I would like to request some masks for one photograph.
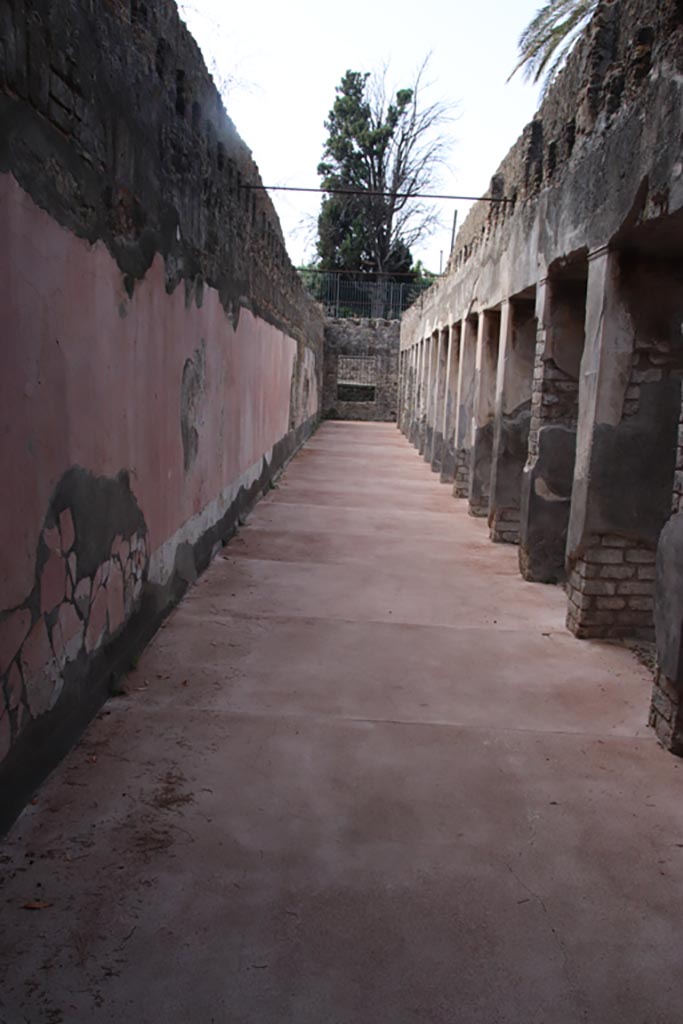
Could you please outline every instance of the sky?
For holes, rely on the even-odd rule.
[[[252,153],[265,185],[319,186],[316,172],[326,137],[324,122],[335,98],[335,89],[347,69],[371,72],[387,65],[387,83],[395,89],[410,86],[423,59],[430,54],[426,101],[443,101],[454,106],[454,121],[447,127],[453,141],[447,167],[442,171],[437,191],[448,194],[479,195],[486,190],[492,175],[539,105],[539,87],[525,83],[520,74],[505,82],[516,61],[518,36],[540,6],[541,0],[349,0],[337,5],[309,0],[259,0],[235,5],[224,0],[179,0],[179,7],[221,89],[228,114]],[[300,266],[314,257],[316,222],[321,196],[272,191],[271,197],[279,215],[292,261]],[[413,247],[413,257],[436,273],[447,261],[455,210],[461,225],[471,203],[447,200],[437,203],[441,223],[432,237]]]

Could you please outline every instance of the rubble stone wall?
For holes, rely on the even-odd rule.
[[[371,421],[396,421],[398,400],[399,321],[379,319],[330,318],[325,323],[323,401],[323,414],[326,418]],[[361,388],[356,395],[348,385],[339,386],[340,357],[371,357],[370,374],[375,384],[372,390]]]

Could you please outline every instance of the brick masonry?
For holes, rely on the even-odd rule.
[[[471,450],[463,448],[455,451],[455,472],[453,488],[453,493],[455,497],[462,498],[468,498],[470,487],[470,466]]]
[[[680,690],[673,681],[667,678],[658,667],[656,671],[649,717],[649,724],[654,730],[660,742],[673,753],[679,756],[683,756],[683,704],[681,697]]]
[[[324,342],[323,399],[323,414],[324,418],[388,422],[396,420],[398,408],[398,372],[400,323],[396,320],[341,318],[328,318],[325,323]],[[374,357],[373,375],[374,382],[373,401],[362,400],[358,401],[342,399],[338,387],[338,373],[340,357]]]
[[[683,127],[683,7],[678,0],[602,2],[535,116],[492,176],[488,196],[508,202],[476,203],[459,232],[445,274],[402,318],[402,347],[409,351],[442,325],[488,314],[510,299],[533,303],[538,319],[527,455],[521,482],[521,519],[491,521],[492,539],[512,539],[519,529],[521,571],[527,579],[567,583],[569,626],[580,637],[651,637],[656,620],[660,667],[652,705],[653,723],[661,739],[680,753],[679,704],[675,651],[683,615],[683,529],[671,525],[683,511],[683,423],[679,423],[678,450],[674,465],[675,425],[680,403],[677,387],[683,368],[680,328],[683,311],[680,288],[682,195],[680,188],[680,140]],[[461,464],[454,494],[467,496],[467,472]],[[419,425],[420,408],[417,402],[411,419]],[[579,377],[584,407],[578,411]],[[672,506],[675,520],[665,521]]]
[[[643,546],[635,546],[628,539],[615,535],[593,536],[591,545],[571,568],[567,585],[568,605],[567,626],[576,635],[583,638],[640,636],[649,639],[653,637],[653,621],[655,562],[656,552]]]
[[[543,426],[554,425],[577,426],[579,382],[557,366],[552,359],[545,358],[545,337],[543,332],[539,332],[539,340],[537,344],[531,399],[531,415],[528,452],[530,459],[538,456],[539,432]]]
[[[521,514],[519,509],[509,508],[500,508],[496,512],[491,521],[490,530],[490,537],[493,542],[502,543],[518,544],[520,531],[520,518]]]
[[[683,511],[683,401],[682,399],[679,421],[677,450],[672,501],[672,515]]]
[[[649,723],[654,729],[660,742],[674,753],[683,757],[683,697],[680,686],[673,680],[667,677],[659,665],[656,666],[649,720]],[[679,423],[676,465],[674,480],[672,507],[672,515],[683,513],[683,403],[682,401]]]

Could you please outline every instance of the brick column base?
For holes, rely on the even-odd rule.
[[[433,472],[441,473],[445,443],[441,432],[435,431],[432,446],[432,451],[431,468]]]
[[[419,425],[418,436],[416,446],[418,449],[420,455],[424,454],[425,447],[427,439],[427,428],[426,419],[423,415]]]
[[[568,599],[567,626],[578,638],[614,638],[636,636],[651,639],[653,635],[653,604],[655,569],[655,551],[616,535],[593,536],[591,546],[572,565],[567,588]]]
[[[683,756],[683,703],[678,689],[674,683],[669,679],[657,667],[649,716],[649,724],[655,731],[660,743],[673,753],[679,756]]]
[[[488,502],[485,504],[475,504],[470,501],[468,508],[469,515],[479,518],[487,518],[489,509]]]
[[[460,498],[467,498],[469,495],[469,451],[465,449],[460,449],[455,451],[455,470],[453,492],[454,496]]]
[[[490,538],[493,542],[500,543],[504,543],[519,544],[520,532],[520,510],[517,508],[506,508],[497,508],[493,514],[490,526]]]
[[[455,472],[455,453],[452,441],[448,441],[444,440],[442,451],[442,458],[440,480],[443,483],[453,483]]]

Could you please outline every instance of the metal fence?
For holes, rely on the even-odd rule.
[[[336,317],[397,319],[433,282],[434,278],[422,278],[417,281],[398,282],[389,280],[373,280],[362,274],[355,275],[315,271],[300,267],[299,272],[305,287],[312,296],[323,305],[326,315]]]

